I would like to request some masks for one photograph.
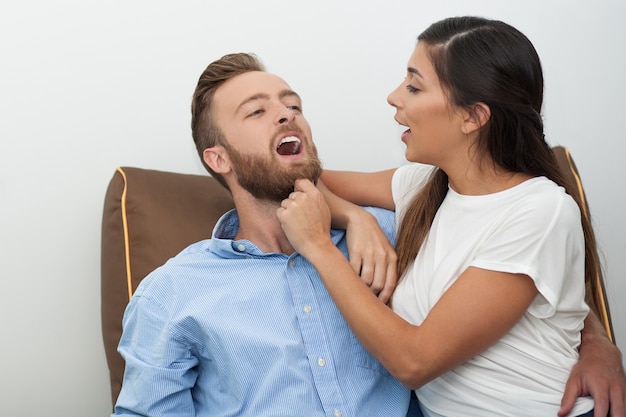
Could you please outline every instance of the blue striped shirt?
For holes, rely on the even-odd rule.
[[[119,349],[126,362],[124,381],[114,415],[178,416],[288,416],[329,417],[406,416],[410,392],[388,373],[359,343],[341,316],[312,265],[299,254],[264,253],[249,240],[232,241],[240,224],[236,211],[231,211],[223,216],[215,227],[212,239],[193,244],[144,279],[127,307],[123,320],[124,330]],[[395,239],[394,213],[378,209],[367,209],[375,215],[391,241]],[[347,255],[345,231],[331,230],[332,240]]]

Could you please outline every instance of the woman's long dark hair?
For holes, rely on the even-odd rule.
[[[544,176],[564,187],[576,201],[581,209],[585,243],[585,276],[587,287],[587,301],[594,310],[598,300],[594,298],[598,293],[594,278],[600,266],[596,243],[590,221],[576,191],[570,189],[559,168],[551,148],[545,141],[541,112],[543,97],[543,78],[540,60],[531,42],[518,30],[504,22],[475,17],[456,17],[442,20],[433,24],[418,37],[418,41],[426,47],[440,82],[451,104],[472,111],[477,103],[484,103],[489,107],[491,114],[489,121],[482,129],[475,149],[478,155],[488,155],[496,166],[515,173],[524,173],[534,177]],[[448,179],[446,173],[437,168],[426,185],[407,208],[399,229],[396,247],[398,254],[398,272],[401,277],[415,258],[430,229],[434,218],[448,190]]]

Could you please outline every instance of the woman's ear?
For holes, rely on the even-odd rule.
[[[477,131],[487,124],[490,118],[491,114],[489,106],[481,102],[472,105],[470,109],[467,110],[466,116],[461,129],[464,134],[469,134]]]
[[[221,145],[217,145],[210,148],[206,148],[203,152],[203,159],[206,164],[216,173],[220,174],[224,174],[230,172],[232,168],[231,169],[230,159],[228,158],[228,154],[225,148]]]

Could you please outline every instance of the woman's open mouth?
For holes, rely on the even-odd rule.
[[[408,129],[406,130],[402,133],[401,138],[403,142],[405,141],[407,136],[411,133],[411,129]]]

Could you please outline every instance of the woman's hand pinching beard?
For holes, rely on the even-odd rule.
[[[285,233],[295,250],[308,259],[327,244],[333,245],[330,236],[331,213],[324,197],[311,181],[304,179],[298,179],[295,183],[294,190],[287,199],[283,200],[280,207],[277,211],[278,218]]]

